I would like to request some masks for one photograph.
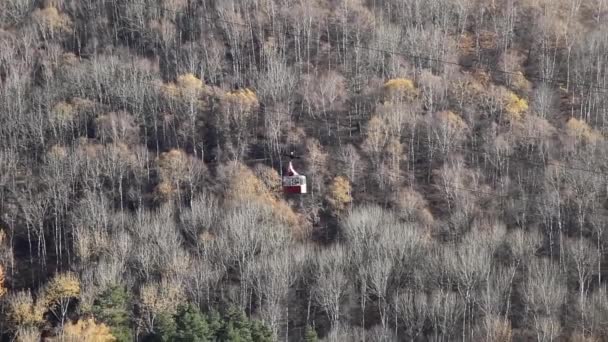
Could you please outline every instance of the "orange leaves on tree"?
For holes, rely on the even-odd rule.
[[[0,298],[1,298],[5,295],[7,291],[5,287],[4,288],[5,279],[5,275],[3,265],[0,264]],[[5,234],[3,230],[0,230],[0,247],[4,248],[3,244],[5,239]]]
[[[4,285],[5,279],[4,269],[2,265],[0,265],[0,298],[1,298],[5,295],[7,291]]]
[[[157,161],[159,168],[161,181],[156,187],[155,191],[160,198],[164,200],[171,198],[179,185],[180,179],[181,181],[188,170],[189,157],[183,150],[175,149],[170,150],[170,151],[162,153],[159,157]]]
[[[299,226],[299,221],[298,217],[284,200],[280,199],[262,180],[255,175],[251,169],[241,164],[231,164],[223,170],[228,178],[226,194],[226,199],[228,203],[251,202],[255,202],[269,207],[274,214],[276,219],[291,226]],[[270,177],[264,181],[274,181]]]
[[[281,187],[282,181],[280,175],[272,168],[262,164],[257,164],[254,169],[255,174],[265,186],[272,194],[279,194],[283,188]]]
[[[80,320],[75,323],[71,322],[65,325],[62,336],[58,336],[55,340],[59,341],[98,342],[113,342],[118,340],[111,334],[111,331],[109,327],[102,323],[96,323],[94,319],[90,318],[84,320]]]

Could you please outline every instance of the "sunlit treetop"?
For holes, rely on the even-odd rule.
[[[91,318],[84,320],[80,320],[75,323],[70,322],[66,324],[63,330],[64,335],[61,340],[66,341],[93,342],[113,342],[118,340],[112,335],[109,327],[102,323],[97,323]]]
[[[71,25],[71,21],[67,15],[61,13],[54,7],[51,6],[43,9],[37,9],[32,13],[32,17],[35,22],[44,30],[53,32],[54,31],[59,31],[68,30]]]
[[[299,218],[293,210],[286,202],[278,197],[276,192],[273,192],[251,169],[244,165],[240,164],[227,166],[224,171],[229,179],[226,190],[227,200],[234,203],[253,202],[264,205],[270,208],[277,219],[291,226],[297,226],[299,222]]]
[[[505,107],[505,111],[510,121],[518,121],[522,118],[524,113],[528,110],[528,104],[526,100],[518,96],[512,92],[508,92],[505,97],[504,102]]]
[[[604,137],[597,131],[591,127],[585,122],[581,120],[574,118],[570,118],[566,124],[566,130],[569,136],[577,138],[582,139],[587,142],[592,143],[596,142]]]
[[[351,191],[351,185],[349,181],[345,178],[341,176],[335,177],[330,186],[329,192],[327,196],[328,203],[330,204],[335,211],[342,211],[346,209],[348,205],[352,202]]]
[[[178,76],[177,81],[177,85],[182,89],[192,91],[198,91],[202,90],[204,85],[202,80],[198,79],[195,75],[194,75],[190,73],[184,75]]]
[[[188,74],[181,75],[177,77],[176,82],[162,85],[162,90],[163,94],[171,98],[178,99],[195,100],[199,103],[196,104],[203,104],[199,97],[207,94],[208,88],[201,79],[197,78],[193,73],[186,73]]]
[[[79,280],[73,273],[65,273],[63,274],[59,274],[52,278],[45,288],[44,295],[44,301],[47,307],[55,305],[61,301],[70,298],[77,298],[80,294],[81,289]]]
[[[396,99],[406,100],[410,100],[414,98],[418,95],[418,91],[415,86],[412,80],[405,78],[397,78],[387,81],[383,86],[383,94],[385,98],[390,101]]]
[[[433,121],[440,124],[440,125],[444,125],[453,130],[463,130],[468,128],[467,123],[458,115],[451,111],[442,111],[436,112],[433,116]]]
[[[50,115],[51,113],[51,121],[58,124],[64,124],[73,120],[74,115],[75,111],[72,105],[66,102],[61,101],[55,104],[52,109]]]
[[[8,298],[8,309],[7,313],[9,320],[15,327],[26,326],[37,326],[43,322],[44,308],[39,301],[35,301],[29,291],[21,291],[16,293],[12,293]]]
[[[223,97],[223,102],[249,109],[257,107],[259,103],[257,96],[253,91],[247,88],[246,88],[226,93]]]

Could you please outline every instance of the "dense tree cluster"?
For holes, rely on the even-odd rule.
[[[391,341],[395,340],[470,341],[552,340],[603,341],[608,335],[608,30],[608,0],[329,0],[0,0],[0,339],[75,341]],[[307,176],[309,193],[303,196],[282,195],[280,172],[285,166],[284,153],[297,152],[296,168]]]

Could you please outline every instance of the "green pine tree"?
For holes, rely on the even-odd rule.
[[[175,318],[176,326],[176,332],[173,341],[194,342],[203,342],[211,339],[209,325],[206,318],[197,308],[190,304],[180,306]]]
[[[165,342],[174,341],[177,331],[177,325],[173,316],[167,313],[160,313],[156,319],[155,334],[151,341]]]
[[[264,325],[262,322],[258,321],[253,321],[251,325],[251,330],[252,338],[254,342],[270,342],[274,341],[273,336],[271,329]]]
[[[91,310],[94,317],[98,320],[104,323],[110,327],[113,336],[120,342],[132,342],[133,336],[131,326],[130,301],[130,295],[123,286],[116,285],[110,287],[102,293],[99,296],[94,302]]]
[[[224,327],[219,338],[221,341],[240,342],[253,342],[251,334],[250,325],[249,321],[243,311],[240,310],[234,307],[231,307],[226,314],[224,320]]]
[[[223,326],[223,322],[222,318],[220,314],[217,310],[211,310],[211,312],[207,315],[209,316],[208,321],[209,325],[208,323],[210,334],[212,336],[218,336],[220,333]]]
[[[305,336],[305,342],[317,342],[318,340],[318,336],[315,329],[310,326],[308,326],[306,327]]]

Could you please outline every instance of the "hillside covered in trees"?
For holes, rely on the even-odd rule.
[[[372,341],[608,341],[608,0],[0,0],[0,341]],[[281,172],[291,151],[300,156],[293,166],[308,178],[308,195],[285,195],[281,188]]]

